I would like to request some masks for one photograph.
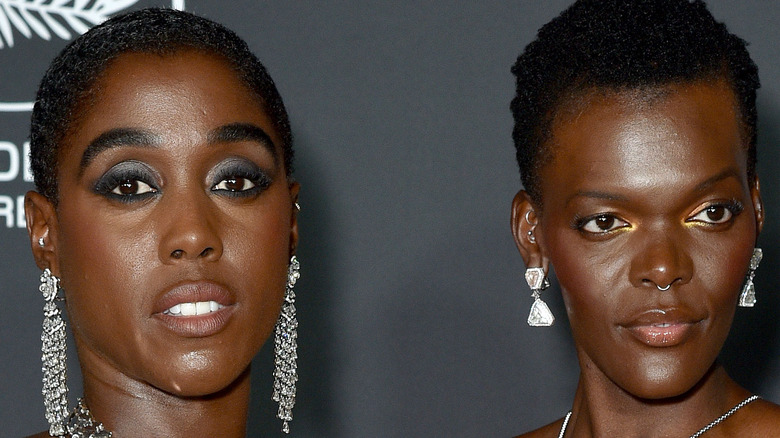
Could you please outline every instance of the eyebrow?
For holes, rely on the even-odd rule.
[[[593,198],[624,202],[628,200],[628,198],[624,196],[612,193],[607,192],[593,191],[578,191],[570,196],[566,201],[565,205],[567,205],[576,198],[581,197]]]
[[[698,184],[694,189],[695,192],[703,192],[705,191],[717,183],[721,181],[732,177],[740,181],[740,175],[737,169],[733,167],[730,167],[725,169],[719,173]]]
[[[102,152],[108,149],[124,146],[147,147],[152,147],[158,145],[160,141],[159,137],[151,132],[136,128],[116,128],[103,133],[89,143],[81,157],[79,173],[81,175],[88,165]]]
[[[160,136],[151,132],[138,128],[115,128],[101,134],[89,143],[81,157],[79,175],[83,174],[87,166],[102,152],[106,150],[124,146],[141,147],[158,147],[162,140]],[[270,137],[262,128],[250,123],[231,123],[217,128],[208,133],[207,139],[210,144],[240,142],[246,141],[255,142],[271,153],[275,165],[278,165],[278,156],[273,142]]]
[[[698,184],[693,190],[696,193],[700,193],[706,191],[714,185],[721,181],[732,177],[739,180],[740,176],[738,170],[732,166],[726,169]],[[578,191],[570,196],[566,201],[566,206],[574,199],[578,197],[584,197],[602,199],[623,202],[628,200],[628,198],[624,196],[608,192],[592,191]]]
[[[250,123],[233,123],[221,126],[215,129],[208,134],[208,141],[212,144],[216,143],[251,142],[257,143],[268,151],[272,156],[274,161],[274,165],[278,165],[279,158],[274,144],[267,132],[258,126]]]

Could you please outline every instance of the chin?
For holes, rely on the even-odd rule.
[[[148,382],[163,391],[179,397],[203,397],[216,394],[228,390],[249,375],[250,363],[242,365],[232,360],[228,361],[221,361],[215,360],[200,352],[192,352],[181,358],[176,365],[168,369],[171,375],[166,376],[155,382]]]
[[[656,384],[650,384],[634,388],[624,388],[628,393],[637,398],[645,400],[656,400],[658,401],[678,397],[683,395],[689,391],[695,385],[687,386],[681,386],[674,382],[659,382]]]
[[[684,367],[678,363],[657,366],[651,366],[638,370],[639,378],[628,376],[620,386],[631,395],[638,398],[648,400],[660,400],[683,396],[703,380],[706,376],[707,370],[694,369],[690,367]]]

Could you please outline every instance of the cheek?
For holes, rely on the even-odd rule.
[[[281,196],[268,205],[247,211],[223,211],[220,216],[223,222],[219,228],[223,230],[222,239],[224,250],[222,262],[231,265],[234,272],[240,272],[245,276],[248,289],[257,291],[262,295],[272,293],[279,296],[285,282],[290,255],[290,211],[284,208],[285,197]]]
[[[290,215],[282,208],[278,207],[273,209],[269,208],[233,213],[222,211],[221,218],[222,241],[225,252],[224,256],[236,263],[263,269],[275,269],[280,259],[288,261],[290,254]]]
[[[742,288],[745,282],[747,266],[753,252],[752,240],[744,239],[718,240],[705,246],[703,245],[697,253],[701,255],[693,261],[696,267],[695,278],[701,290],[707,293],[706,301],[714,322],[720,326],[720,331],[724,340],[728,333]]]
[[[580,323],[594,326],[605,321],[604,315],[615,310],[615,306],[619,304],[615,299],[616,291],[625,282],[627,261],[624,253],[618,251],[598,249],[594,247],[594,243],[582,241],[567,231],[554,234],[544,234],[549,237],[545,243],[551,264],[560,283],[566,308],[576,337],[577,325]]]
[[[230,270],[241,275],[241,288],[251,292],[248,298],[255,324],[261,326],[255,337],[262,342],[273,327],[282,302],[286,283],[290,253],[290,218],[283,208],[260,210],[254,214],[230,216],[231,227],[224,226],[225,232],[223,239],[224,250],[222,262],[230,266]]]
[[[139,281],[145,271],[157,261],[156,252],[151,249],[156,247],[157,236],[153,227],[143,226],[126,226],[112,219],[90,214],[63,226],[69,226],[71,231],[62,238],[61,249],[63,270],[69,278],[85,284],[104,284],[108,283],[123,284],[128,281]],[[107,290],[100,295],[109,295]]]
[[[129,346],[137,343],[137,331],[132,329],[136,321],[144,317],[143,310],[148,308],[149,297],[143,293],[147,288],[144,272],[154,265],[156,253],[148,250],[154,247],[155,235],[153,230],[142,226],[132,227],[98,211],[79,211],[74,206],[78,203],[71,203],[67,206],[63,205],[60,215],[61,233],[58,245],[59,261],[70,321],[77,340],[85,343],[105,356],[124,356],[123,352],[134,350]]]
[[[71,288],[76,292],[87,294],[86,290],[95,289],[93,298],[101,300],[122,299],[127,298],[119,296],[124,289],[128,295],[132,295],[132,286],[143,280],[144,274],[157,262],[156,251],[157,232],[151,221],[135,220],[131,218],[114,216],[104,210],[85,209],[81,211],[74,207],[63,207],[60,215],[62,231],[58,249],[63,273],[63,280],[73,283]],[[114,288],[109,285],[125,286]]]

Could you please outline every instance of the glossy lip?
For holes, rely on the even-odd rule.
[[[160,322],[168,329],[180,336],[193,338],[210,336],[218,333],[226,327],[236,307],[236,301],[234,295],[225,288],[215,283],[207,281],[195,281],[178,284],[163,294],[155,303],[151,317]],[[168,309],[178,304],[204,301],[214,301],[225,307],[205,315],[182,316],[174,316],[163,313]]]
[[[677,346],[687,341],[695,332],[698,325],[703,319],[694,317],[687,312],[677,309],[652,309],[641,313],[627,323],[619,325],[624,328],[636,339],[643,344],[652,347],[661,348]]]

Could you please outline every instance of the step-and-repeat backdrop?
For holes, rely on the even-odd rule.
[[[43,301],[37,289],[39,273],[33,262],[24,225],[23,195],[33,187],[28,169],[28,134],[31,103],[38,81],[52,57],[75,36],[110,15],[146,6],[180,7],[226,24],[246,39],[274,76],[291,114],[298,158],[296,176],[302,184],[300,225],[302,277],[298,285],[300,379],[292,436],[333,437],[511,436],[560,418],[570,406],[578,371],[565,317],[550,329],[531,329],[524,324],[531,299],[522,279],[523,266],[509,231],[509,205],[519,185],[511,139],[510,101],[514,84],[508,68],[539,27],[568,6],[568,0],[418,2],[394,1],[138,0],[38,1],[0,0],[0,425],[0,436],[21,436],[45,429],[40,383],[40,329]],[[780,403],[780,328],[776,315],[780,302],[780,99],[780,40],[777,36],[780,11],[775,2],[716,0],[708,2],[715,15],[748,41],[763,78],[759,99],[759,169],[768,218],[761,240],[765,256],[757,275],[758,307],[738,311],[734,329],[722,357],[732,375],[752,390]],[[279,426],[271,400],[271,350],[267,345],[254,361],[250,436],[278,436]],[[71,353],[70,377],[73,396],[81,393],[78,366]],[[555,315],[565,314],[558,291],[546,293]]]

